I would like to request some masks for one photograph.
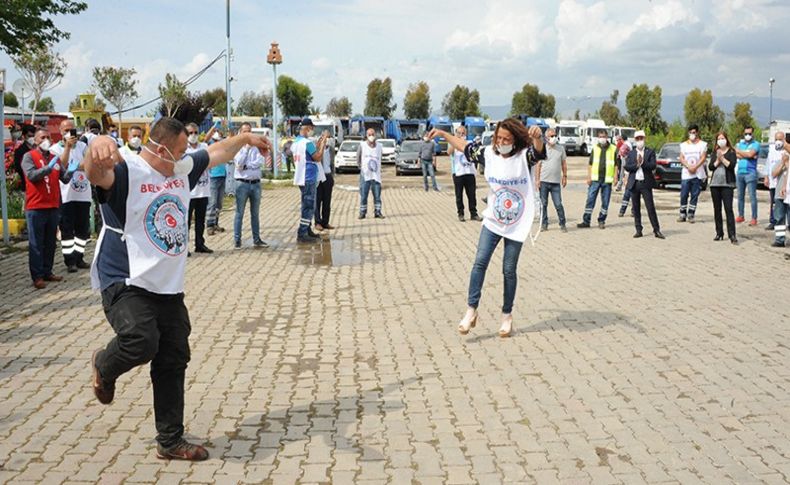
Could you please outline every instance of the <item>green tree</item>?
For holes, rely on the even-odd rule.
[[[69,39],[70,34],[55,27],[52,17],[56,15],[71,15],[80,13],[87,8],[87,2],[68,0],[1,0],[0,5],[0,49],[13,57],[18,56],[31,47],[42,48],[53,44],[63,39]]]
[[[171,116],[185,124],[192,122],[199,124],[205,119],[211,108],[205,104],[202,95],[198,93],[186,92]]]
[[[368,84],[366,98],[366,105],[364,111],[365,116],[378,116],[386,118],[390,118],[391,114],[396,110],[397,105],[392,103],[393,94],[392,93],[392,80],[388,77],[383,80],[377,78],[373,80]]]
[[[511,115],[527,114],[528,116],[545,118],[550,117],[554,117],[556,101],[554,95],[541,93],[537,85],[525,84],[520,91],[515,92],[513,95],[511,109]]]
[[[625,123],[617,104],[619,96],[619,90],[615,89],[610,96],[609,100],[603,101],[598,113],[598,117],[604,121],[609,126],[617,126]]]
[[[72,111],[80,108],[80,99],[78,94],[69,104],[68,111]],[[101,111],[106,111],[106,103],[101,98],[97,97],[95,99],[95,106],[96,110]]]
[[[305,84],[300,83],[288,76],[283,75],[278,78],[277,95],[279,105],[284,116],[303,116],[309,113],[309,108],[313,98],[311,89]]]
[[[467,86],[457,85],[445,95],[441,107],[443,114],[453,119],[462,119],[467,116],[480,116],[481,114],[479,105],[480,101],[480,96],[478,90],[470,90]]]
[[[208,107],[212,111],[214,115],[222,116],[226,116],[227,112],[227,98],[225,88],[218,87],[213,89],[205,91],[200,95],[203,104]]]
[[[688,125],[693,124],[698,124],[700,131],[700,137],[704,140],[710,142],[717,131],[724,128],[725,114],[713,101],[712,91],[708,90],[702,90],[696,88],[689,92],[685,100],[684,107],[685,120]]]
[[[39,112],[44,113],[50,113],[55,111],[54,102],[51,97],[47,96],[42,98],[39,102],[37,108]],[[28,108],[34,109],[34,102],[33,100],[28,103]]]
[[[749,126],[755,129],[755,138],[758,137],[756,120],[754,119],[750,103],[746,102],[739,102],[734,105],[732,116],[732,119],[727,128],[727,133],[731,140],[738,140],[742,134],[745,127]]]
[[[267,117],[272,115],[272,99],[271,95],[265,92],[257,93],[250,91],[245,91],[241,96],[234,111],[236,115],[247,116],[254,116]]]
[[[7,91],[9,92],[4,92],[4,106],[9,107],[13,107],[15,108],[19,106],[19,102],[16,96],[13,92]]]
[[[117,109],[119,120],[119,125],[122,125],[122,117],[124,108],[132,104],[139,97],[136,88],[138,82],[134,77],[136,70],[132,68],[106,66],[104,67],[97,67],[93,69],[94,86],[105,99]]]
[[[174,74],[166,73],[164,84],[159,84],[158,89],[161,100],[159,112],[163,115],[169,117],[173,117],[181,104],[187,100],[187,95],[186,86],[181,82],[177,78]]]
[[[629,120],[632,125],[639,129],[643,129],[652,134],[666,133],[668,128],[667,123],[661,118],[662,90],[660,86],[656,86],[651,90],[647,84],[633,84],[626,96],[626,107]]]
[[[580,120],[580,109],[576,109],[575,113],[574,111],[574,115],[573,119],[576,120]]]
[[[42,97],[43,93],[58,86],[63,78],[67,64],[59,54],[48,47],[37,47],[33,46],[11,58],[17,69],[31,89],[34,100],[31,117],[31,123],[34,119],[38,104]]]
[[[411,84],[408,89],[404,98],[403,107],[406,119],[424,119],[430,117],[430,88],[426,82],[421,81],[415,84]]]
[[[350,117],[352,112],[352,104],[348,98],[344,96],[340,98],[332,98],[328,103],[325,111],[328,116],[337,117]]]

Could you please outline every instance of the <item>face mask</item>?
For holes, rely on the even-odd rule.
[[[26,144],[27,142],[28,146],[33,147],[35,144],[35,138],[33,137],[28,137],[26,140]]]
[[[606,146],[608,143],[608,139],[606,138],[599,138],[598,143],[601,146]]]
[[[49,139],[44,139],[39,145],[39,149],[44,152],[48,152],[51,147],[51,143]]]
[[[138,137],[134,137],[130,139],[128,143],[131,148],[136,149],[140,147],[141,143],[141,138]]]
[[[221,135],[217,132],[215,132],[212,137],[213,140],[218,141],[221,139]]]
[[[690,133],[689,136],[689,140],[691,141],[695,141],[697,139],[697,135],[694,133]]]
[[[549,138],[548,141],[550,145],[555,145],[557,141],[557,137],[555,136],[553,136]]]
[[[113,131],[109,134],[114,138],[117,138],[118,137],[118,133],[117,131]]]
[[[511,153],[513,149],[513,145],[509,145],[501,144],[497,146],[497,148],[500,154],[505,155],[509,154]]]
[[[15,140],[17,140],[21,138],[22,132],[20,131],[14,131],[12,134],[12,138]]]
[[[745,141],[747,141],[747,142],[752,140],[752,135],[750,134],[745,134],[744,137]]]
[[[374,135],[371,135],[367,137],[367,140],[371,143],[375,142],[376,138]]]
[[[643,140],[637,140],[636,143],[636,147],[641,150],[642,149],[643,149],[645,145],[645,141]]]
[[[188,136],[188,142],[193,145],[197,144],[198,142],[198,135],[196,134],[192,134]]]
[[[176,160],[175,158],[167,147],[154,141],[149,138],[149,142],[153,143],[154,145],[164,147],[171,159],[164,158],[146,147],[143,148],[163,161],[174,164],[174,174],[177,176],[186,176],[191,172],[194,164],[192,157],[188,155],[184,155],[180,160]]]
[[[717,143],[720,148],[725,148],[727,145],[727,141],[724,139],[719,139],[718,138]]]
[[[783,150],[784,146],[784,141],[782,140],[778,140],[776,141],[775,142],[775,149],[776,151],[780,151]]]

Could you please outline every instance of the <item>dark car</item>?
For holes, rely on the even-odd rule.
[[[680,143],[665,143],[656,155],[656,164],[655,179],[658,186],[663,187],[669,184],[681,184],[682,166],[679,160],[680,152]]]
[[[767,161],[769,150],[769,143],[760,143],[760,151],[758,155],[757,166],[758,181],[757,188],[767,190],[769,187],[765,185],[765,179],[768,174],[767,171]]]
[[[408,173],[417,174],[422,174],[422,169],[420,157],[420,148],[423,142],[421,141],[404,141],[397,152],[396,159],[395,170],[397,176]]]

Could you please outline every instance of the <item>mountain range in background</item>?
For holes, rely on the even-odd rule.
[[[752,112],[759,125],[763,127],[767,126],[769,115],[769,98],[753,96],[745,97],[729,96],[725,97],[714,97],[714,103],[720,107],[730,120],[734,106],[737,102],[747,102],[751,104]],[[593,117],[594,113],[600,108],[603,101],[607,101],[609,97],[595,97],[580,99],[569,99],[565,97],[556,98],[556,110],[562,119],[573,119],[575,111],[579,109],[581,118]],[[666,122],[671,123],[676,120],[684,121],[684,106],[686,95],[664,95],[662,101],[662,117]],[[773,120],[790,120],[790,100],[773,97]],[[510,111],[510,106],[481,106],[481,111],[492,119],[497,120],[507,117]],[[618,103],[621,113],[626,114],[624,97],[622,93]]]

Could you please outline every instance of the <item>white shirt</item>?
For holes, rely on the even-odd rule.
[[[237,153],[233,160],[234,168],[234,178],[244,180],[261,180],[261,168],[264,164],[264,160],[258,148],[250,145],[246,145]]]
[[[361,147],[361,170],[362,178],[366,181],[373,180],[381,184],[381,172],[382,146],[377,141],[374,147],[371,147],[369,143],[365,142],[360,145]]]
[[[195,186],[191,192],[191,198],[194,199],[207,198],[210,196],[209,173],[207,168],[201,175],[196,186]],[[188,144],[185,154],[189,154],[201,150],[206,150],[209,146],[205,143],[199,143],[194,147]]]
[[[783,151],[785,150],[776,151],[775,147],[772,143],[769,147],[769,151],[766,162],[767,175],[769,179],[769,188],[774,190],[777,186],[777,178],[773,176],[773,172],[776,167],[781,164],[782,160],[782,154],[787,152]]]
[[[635,179],[640,181],[644,181],[645,179],[643,170],[640,165],[635,174]],[[637,154],[636,152],[637,161],[641,155],[642,159],[643,164],[645,160],[645,151],[643,147],[641,150],[637,148]]]
[[[699,139],[695,144],[688,141],[681,143],[680,148],[680,152],[685,156],[686,163],[691,164],[696,164],[707,154],[707,143]],[[707,178],[707,172],[703,163],[694,174],[691,174],[685,166],[683,167],[681,176],[682,180],[686,180],[696,178],[703,180]]]
[[[63,203],[74,202],[90,202],[92,195],[90,184],[84,171],[80,170],[75,170],[68,185],[60,181],[61,193],[61,198]],[[71,150],[69,157],[69,165],[71,166],[82,162],[88,145],[79,140]],[[50,152],[60,158],[63,154],[65,150],[65,146],[62,141],[51,146]]]

